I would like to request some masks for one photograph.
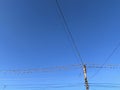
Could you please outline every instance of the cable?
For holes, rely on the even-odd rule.
[[[88,67],[86,68],[102,68],[109,69],[107,68],[112,69],[120,69],[120,64],[110,64],[102,66],[98,64],[94,64],[88,65],[89,64],[85,65]]]
[[[75,87],[80,87],[80,86],[85,84],[83,83],[65,83],[67,84],[63,83],[65,84],[11,84],[3,85],[3,90],[7,87],[6,86],[10,88],[15,88],[19,89],[28,88],[62,88]],[[99,87],[112,88],[120,88],[120,83],[90,83],[88,84],[92,87]]]
[[[98,87],[111,88],[120,88],[120,86],[112,85],[89,85],[92,87]]]
[[[17,84],[7,85],[7,87],[14,88],[20,88],[18,89],[27,88],[59,88],[72,87],[80,87],[80,83],[71,84],[73,83],[69,84]],[[6,85],[4,85],[4,88],[6,88]]]
[[[67,71],[71,70],[78,69],[83,66],[81,65],[83,64],[72,64],[72,65],[58,66],[51,67],[41,68],[33,68],[29,69],[31,68],[25,69],[18,69],[4,70],[0,70],[0,73],[15,73],[20,74],[18,73],[24,74],[28,74],[37,72],[38,74],[38,72],[43,73],[49,73],[57,71]],[[102,68],[109,69],[120,69],[120,64],[110,64],[102,66],[98,64],[87,64],[86,67],[89,68],[104,69]],[[0,80],[2,80],[1,78]]]
[[[92,87],[98,87],[111,88],[120,88],[120,84],[116,83],[90,83],[88,84]]]
[[[40,88],[63,88],[76,87],[80,87],[80,85],[65,85],[61,86],[44,86],[46,87],[39,86],[35,86],[23,87],[15,87],[20,89],[27,88],[33,88],[31,89],[35,88],[39,89]]]
[[[61,71],[65,70],[66,71],[73,69],[78,69],[78,68],[83,66],[80,64],[71,64],[73,65],[59,66],[52,67],[40,68],[33,68],[29,69],[31,68],[27,69],[16,69],[4,70],[0,70],[0,73],[25,73],[28,74],[26,73],[40,72],[48,72]]]
[[[106,59],[102,65],[100,66],[102,67],[109,61],[112,56],[120,46],[120,41],[118,44],[113,50],[110,54]],[[101,67],[98,71],[97,70],[93,76],[92,75],[90,79],[94,78],[101,70],[102,69]]]
[[[91,85],[119,85],[120,87],[120,83],[88,83]]]
[[[56,3],[59,11],[64,23],[64,25],[66,29],[65,28],[66,34],[67,32],[72,42],[72,44],[75,50],[78,57],[82,64],[83,65],[84,65],[83,61],[77,46],[71,32],[68,25],[62,10],[58,1],[59,0],[56,0]],[[79,61],[78,62],[79,64]]]
[[[83,85],[85,83],[81,83],[77,82],[75,83],[60,83],[62,84],[58,83],[45,83],[37,84],[39,83],[35,84],[12,84],[0,85],[1,87],[2,85],[5,89],[7,87],[5,86],[14,87],[16,86],[17,87],[27,86],[25,87],[29,86],[33,87],[31,86],[63,86],[67,85],[65,86],[72,85]],[[89,83],[89,85],[107,85],[105,86],[109,85],[120,86],[120,83]]]
[[[8,87],[15,88],[20,88],[18,89],[27,88],[62,88],[75,87],[80,87],[80,86],[85,84],[83,83],[77,83],[71,84],[73,83],[69,84],[71,83],[66,84],[68,83],[64,84],[16,84],[8,85],[10,84],[6,85],[4,85],[4,88],[6,88],[6,86]],[[113,88],[120,88],[120,84],[116,83],[90,83],[88,84],[92,87],[100,87]]]
[[[47,83],[45,84],[12,84],[0,85],[0,86],[4,86],[4,88],[7,86],[11,87],[9,86],[14,87],[16,86],[17,87],[27,86],[25,87],[29,86],[33,87],[31,86],[57,86],[70,85],[80,85],[84,83],[67,83],[57,84],[51,83]]]

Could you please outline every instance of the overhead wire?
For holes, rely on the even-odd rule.
[[[78,57],[80,61],[76,61],[79,63],[81,60],[81,64],[84,65],[84,63],[82,57],[83,56],[81,56],[75,41],[69,27],[64,15],[58,0],[56,0],[56,4],[58,8],[60,14],[63,20],[65,28],[66,33],[68,33],[69,37],[70,38],[72,42],[72,46],[73,46]]]
[[[120,87],[120,83],[88,83],[91,85],[119,85]]]
[[[92,87],[97,87],[110,88],[120,88],[120,86],[112,85],[89,85]]]
[[[110,88],[120,88],[120,83],[90,83],[88,84],[92,87],[97,87]]]
[[[41,68],[33,68],[29,69],[31,68],[27,69],[14,69],[4,70],[0,70],[0,73],[27,73],[40,72],[48,72],[61,71],[67,71],[73,69],[77,68],[76,69],[79,67],[82,67],[81,64],[72,64],[74,65],[60,66],[51,67]]]
[[[113,88],[120,88],[120,84],[116,83],[90,83],[88,84],[92,87],[100,87]]]
[[[89,85],[92,87],[98,87],[109,88],[120,88],[120,86],[111,86],[99,85]]]
[[[18,89],[29,88],[63,88],[76,87],[80,87],[80,86],[85,84],[83,83],[70,83],[72,84],[68,83],[69,84],[65,83],[67,84],[16,84],[8,85],[10,84],[3,85],[3,89],[4,88],[3,90],[6,88],[8,87],[11,88],[18,88],[16,89],[20,88]],[[120,83],[90,83],[88,84],[92,87],[99,87],[112,88],[120,88]]]
[[[5,86],[3,87],[10,86],[57,86],[70,85],[81,85],[85,83],[73,82],[75,83],[44,83],[40,84],[42,83],[38,84],[39,83],[35,84],[37,83],[33,84],[27,84],[29,83],[25,84],[10,84],[0,85],[1,86]],[[106,83],[88,83],[91,85],[116,85],[120,86],[120,83],[110,83],[104,82]]]
[[[62,10],[61,9],[60,5],[58,1],[59,0],[56,0],[56,3],[60,13],[63,19],[65,28],[66,28],[66,30],[70,37],[73,45],[78,56],[80,61],[81,61],[82,65],[84,65],[82,58],[76,44],[74,39],[72,35],[72,33],[71,33],[66,20]],[[109,61],[112,56],[120,46],[120,42],[113,50],[110,54],[106,59],[105,62],[100,66],[102,67]],[[90,79],[94,77],[99,73],[102,68],[101,68],[97,71],[96,72],[93,76],[92,75]],[[78,62],[79,62],[79,61],[78,60]]]
[[[26,73],[24,74],[36,73],[34,72],[39,73],[37,72],[42,73],[49,73],[59,71],[66,71],[75,70],[76,68],[76,70],[80,68],[81,66],[82,68],[82,64],[72,64],[72,65],[58,66],[51,67],[41,68],[33,68],[29,69],[31,68],[27,69],[14,69],[4,70],[0,70],[0,73],[15,73],[20,74],[18,73],[23,74]],[[89,68],[104,69],[102,68],[107,69],[120,69],[120,64],[110,64],[102,66],[99,64],[86,64],[86,67]]]
[[[5,88],[7,87],[12,88],[20,88],[18,89],[22,88],[20,89],[25,88],[63,88],[67,87],[65,88],[70,87],[77,87],[81,85],[79,83],[71,84],[67,83],[69,84],[13,84],[11,85],[7,84],[2,86]],[[4,90],[4,89],[3,88],[3,90]]]
[[[87,68],[97,68],[100,69],[98,68],[111,69],[120,69],[120,64],[108,64],[103,66],[99,64],[87,64],[87,66],[86,64]]]
[[[117,45],[108,56],[104,62],[101,66],[102,68],[110,59],[120,46],[120,41]],[[102,69],[101,67],[100,69],[95,72],[95,74],[94,74],[89,78],[91,79],[95,77]]]

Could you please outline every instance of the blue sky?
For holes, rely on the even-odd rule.
[[[0,64],[0,70],[20,69],[39,68],[64,65],[77,64],[77,59],[75,51],[71,45],[72,42],[68,39],[67,35],[64,29],[63,21],[58,11],[57,6],[55,0],[0,0]],[[76,42],[78,48],[85,64],[102,64],[115,47],[120,41],[120,11],[119,13],[120,7],[120,0],[59,0],[62,9],[66,19],[69,27]],[[15,90],[19,89],[30,90],[35,90],[39,89],[44,90],[61,90],[59,89],[65,90],[69,89],[70,90],[85,90],[84,85],[81,85],[77,87],[49,88],[24,88],[21,84],[60,84],[65,85],[70,83],[74,84],[83,82],[83,73],[81,69],[65,71],[58,71],[50,73],[35,73],[27,74],[5,73],[0,73],[0,81],[1,85],[0,88],[3,88],[3,85],[7,85],[6,90]],[[99,69],[92,68],[94,69],[88,69],[88,76],[89,82],[100,83],[120,83],[119,74],[120,76],[119,70],[103,69],[92,79],[89,78]],[[120,63],[119,59],[120,57],[120,47],[118,49],[106,64],[116,64]],[[118,88],[114,89],[115,88],[107,88],[91,87],[91,89],[96,90],[107,90],[105,89],[114,90],[118,90]],[[20,84],[21,86],[16,88],[15,84]],[[15,86],[8,86],[11,84]]]

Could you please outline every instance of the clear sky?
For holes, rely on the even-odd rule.
[[[71,42],[68,38],[66,33],[64,29],[63,21],[57,7],[55,0],[0,0],[0,70],[26,69],[36,68],[40,68],[65,65],[78,64],[76,55],[75,50],[71,47]],[[71,32],[74,38],[81,55],[85,64],[102,64],[116,46],[120,41],[120,0],[59,0],[62,9]],[[54,84],[67,85],[83,83],[83,71],[80,69],[72,69],[74,70],[63,71],[59,71],[44,73],[36,72],[29,74],[9,73],[4,73],[0,72],[0,86],[1,90],[6,86],[5,90],[16,90],[20,89],[25,90],[85,90],[84,85],[82,84],[72,87],[50,88],[48,84]],[[98,69],[93,68],[91,69],[88,68],[88,79],[90,83],[120,83],[120,71],[115,69],[111,70],[112,69],[102,69],[94,78],[90,78]],[[119,48],[110,59],[107,64],[120,64],[120,48]],[[92,87],[91,85],[90,90],[117,90],[120,88],[110,88]],[[44,84],[49,88],[44,88],[43,85],[36,85],[38,84]],[[32,84],[26,86],[33,87],[31,88],[26,87],[25,84]]]

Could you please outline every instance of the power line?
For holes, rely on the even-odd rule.
[[[110,54],[106,59],[102,65],[100,66],[102,67],[109,61],[112,56],[117,50],[120,46],[120,41],[118,44],[113,50]],[[103,68],[101,68],[97,71],[96,71],[94,75],[92,75],[90,79],[94,78],[101,70]]]
[[[120,64],[108,64],[103,66],[99,64],[87,64],[87,66],[86,64],[87,68],[97,68],[100,69],[98,68],[111,69],[120,69]]]
[[[90,83],[88,84],[92,87],[98,87],[111,88],[120,88],[120,83]]]
[[[59,66],[52,67],[40,68],[33,68],[29,69],[31,68],[27,69],[16,69],[4,70],[0,70],[0,73],[27,73],[40,72],[46,72],[50,73],[48,72],[61,71],[67,71],[73,69],[75,69],[76,67],[76,69],[80,67],[83,67],[79,64],[73,64],[73,65]]]
[[[9,87],[7,86],[12,87],[28,87],[31,86],[31,87],[35,86],[33,87],[38,86],[42,86],[40,87],[45,86],[43,87],[48,86],[66,86],[70,85],[68,86],[73,85],[79,85],[84,83],[67,83],[61,84],[57,84],[47,83],[49,84],[45,83],[47,84],[10,84],[0,85],[1,86],[7,87],[5,86]]]
[[[66,34],[67,32],[72,42],[72,46],[73,46],[79,59],[83,65],[84,65],[83,61],[77,46],[74,39],[69,27],[66,20],[60,5],[58,1],[59,0],[56,0],[56,4],[58,8],[59,11],[64,23]],[[79,64],[79,61],[78,62]]]
[[[81,85],[85,83],[81,83],[77,82],[75,83],[61,83],[63,84],[59,83],[47,83],[37,84],[39,83],[35,84],[10,84],[0,85],[0,86],[4,86],[4,88],[7,86],[60,86],[67,85],[65,86],[70,85]],[[115,85],[120,86],[120,83],[110,83],[104,82],[106,83],[89,83],[89,85]]]
[[[10,84],[3,85],[4,88],[8,88],[6,87],[13,88],[20,88],[18,89],[27,88],[61,88],[74,87],[80,87],[80,84],[79,83],[71,84],[67,83],[69,84],[16,84],[8,85]]]
[[[41,68],[33,68],[29,69],[31,68],[27,69],[16,69],[4,70],[0,70],[0,73],[19,73],[17,74],[22,73],[24,74],[25,73],[26,74],[38,72],[43,73],[49,73],[57,71],[67,71],[71,70],[78,69],[83,66],[80,64],[72,64],[72,65],[58,66],[51,67]],[[107,69],[120,69],[120,64],[110,64],[102,66],[99,64],[86,64],[86,67],[89,68],[104,69],[102,68]]]
[[[92,87],[100,87],[113,88],[120,88],[120,84],[116,83],[90,83],[88,84]]]
[[[68,83],[64,84],[7,84],[2,86],[5,88],[9,87],[14,88],[20,88],[18,89],[27,88],[62,88],[75,87],[80,87],[80,86],[85,84],[83,83],[73,83],[69,84],[71,83]],[[90,83],[88,84],[92,87],[99,87],[112,88],[120,88],[120,83]]]
[[[120,87],[120,83],[88,83],[91,85],[119,85]]]
[[[92,87],[98,87],[111,88],[120,88],[120,86],[114,85],[89,85]]]
[[[87,78],[87,74],[85,73],[87,73],[86,66],[83,61],[78,48],[73,37],[71,32],[69,28],[66,20],[64,15],[62,11],[59,3],[58,0],[56,0],[56,3],[60,13],[63,19],[64,24],[66,32],[66,34],[67,32],[72,42],[72,44],[76,52],[77,56],[78,56],[80,61],[81,61],[82,66],[84,75],[84,79],[86,86],[86,90],[89,90],[89,87]],[[78,62],[79,64],[79,61]]]

